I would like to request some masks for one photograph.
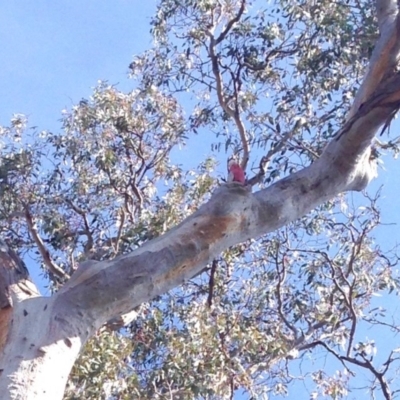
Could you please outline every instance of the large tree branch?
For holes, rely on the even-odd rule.
[[[116,315],[127,312],[136,306],[175,287],[199,273],[206,264],[219,255],[221,251],[240,242],[271,232],[302,216],[315,207],[339,193],[350,190],[363,190],[371,178],[369,148],[372,139],[377,130],[400,105],[400,74],[392,78],[389,94],[386,85],[371,98],[342,129],[340,135],[332,141],[320,158],[308,167],[254,194],[241,185],[234,183],[224,185],[217,189],[208,203],[204,204],[197,212],[166,234],[147,243],[132,253],[118,257],[114,260],[95,263],[67,283],[54,297],[54,302],[69,303],[66,319],[77,317],[90,319],[89,324],[94,330]]]
[[[376,44],[369,63],[365,76],[356,96],[352,106],[347,116],[348,119],[352,118],[359,108],[370,96],[387,75],[393,73],[397,67],[400,48],[399,32],[400,28],[400,22],[397,1],[393,0],[377,0],[376,4],[380,36]]]
[[[77,274],[51,299],[56,303],[70,305],[63,309],[66,320],[71,319],[87,319],[86,326],[92,327],[82,336],[83,340],[93,331],[115,316],[128,312],[136,306],[165,292],[196,275],[223,250],[240,242],[271,232],[302,216],[315,207],[342,192],[364,189],[376,172],[374,163],[370,160],[370,147],[374,136],[400,106],[400,74],[390,69],[387,73],[360,107],[355,108],[353,114],[322,154],[313,164],[277,182],[266,189],[253,194],[244,187],[235,183],[224,185],[216,190],[209,202],[205,204],[194,214],[166,234],[147,243],[132,253],[107,261],[92,264],[82,272]],[[211,38],[210,52],[217,78],[217,90],[221,100],[226,106],[214,48],[215,44]],[[386,46],[393,49],[393,38],[382,34],[379,42],[384,48],[383,37],[387,38]],[[397,53],[390,56],[396,60],[400,49],[397,45]],[[400,42],[396,30],[395,41]],[[365,79],[377,79],[375,75]]]

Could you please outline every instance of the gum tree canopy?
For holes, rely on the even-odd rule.
[[[388,127],[400,105],[400,74],[398,70],[400,43],[400,20],[397,1],[337,0],[274,0],[269,2],[242,0],[162,0],[151,22],[154,47],[135,58],[129,66],[134,88],[129,94],[101,82],[90,97],[63,113],[61,133],[31,131],[23,115],[15,115],[9,126],[1,128],[0,219],[2,238],[0,246],[0,391],[2,399],[190,399],[261,398],[303,390],[302,398],[347,398],[350,389],[354,398],[395,398],[399,391],[397,346],[375,356],[374,332],[388,336],[399,330],[396,318],[377,305],[374,295],[395,296],[400,283],[395,273],[396,255],[383,252],[371,236],[380,219],[376,196],[360,195],[354,208],[347,204],[346,192],[364,190],[375,175],[379,147],[397,152],[397,138],[374,137]],[[23,258],[39,262],[51,287],[52,297],[42,297],[29,278]],[[246,169],[249,185],[223,182],[224,162],[232,155]],[[192,171],[190,153],[212,154]]]

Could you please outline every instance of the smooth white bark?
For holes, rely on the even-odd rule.
[[[41,297],[35,297],[18,302],[13,309],[13,319],[9,332],[10,338],[1,358],[0,394],[2,400],[17,399],[21,400],[36,399],[62,399],[68,376],[81,347],[81,340],[69,332],[65,325],[69,321],[58,321],[57,314],[53,306],[54,301]]]
[[[369,70],[346,124],[325,150],[321,157],[310,166],[272,185],[268,188],[253,194],[238,183],[227,184],[216,190],[209,202],[205,204],[193,215],[164,235],[147,243],[138,250],[110,261],[92,263],[79,270],[63,288],[51,298],[41,298],[32,293],[10,299],[8,295],[1,297],[0,326],[3,331],[0,337],[0,388],[1,398],[7,400],[61,400],[69,372],[83,343],[105,322],[169,290],[196,275],[219,253],[230,246],[272,231],[300,217],[318,205],[344,191],[363,189],[376,173],[374,162],[370,158],[370,147],[374,136],[400,106],[400,75],[394,72],[394,61],[398,57],[400,42],[397,32],[397,18],[386,18],[385,14],[393,17],[392,2],[382,2],[381,21],[385,19],[390,37],[383,31]],[[0,284],[15,294],[18,284],[2,275]],[[396,52],[382,58],[377,55],[389,52]]]

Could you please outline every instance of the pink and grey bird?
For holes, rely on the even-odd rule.
[[[229,174],[228,177],[228,182],[236,182],[240,183],[244,185],[246,180],[245,179],[245,175],[244,171],[239,164],[233,161],[230,161],[228,165]]]

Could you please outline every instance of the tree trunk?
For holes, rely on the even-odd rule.
[[[52,298],[39,297],[39,293],[33,283],[29,280],[28,273],[23,263],[17,256],[5,243],[1,243],[0,250],[0,283],[1,287],[0,300],[0,344],[1,348],[0,371],[0,391],[2,400],[15,399],[61,399],[69,373],[78,354],[82,343],[79,338],[68,338],[68,322],[60,317]]]

